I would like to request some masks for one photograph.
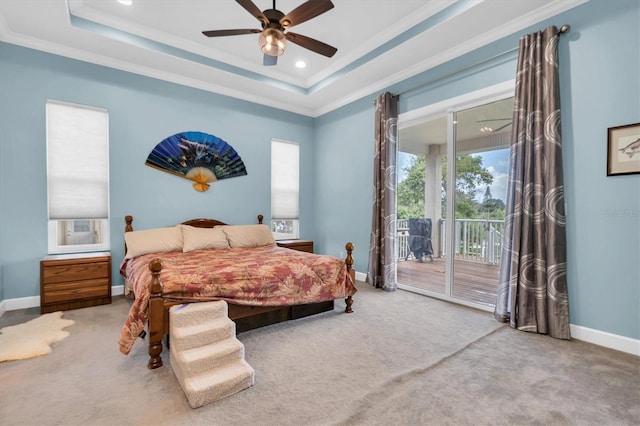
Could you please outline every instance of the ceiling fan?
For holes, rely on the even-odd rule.
[[[238,29],[201,31],[206,37],[216,37],[260,33],[259,43],[264,54],[263,65],[276,65],[278,56],[284,54],[287,40],[309,50],[331,58],[338,50],[334,47],[309,37],[302,35],[284,31],[290,28],[316,17],[335,7],[330,0],[308,0],[287,14],[276,9],[276,0],[273,0],[273,8],[262,11],[250,0],[235,0],[241,6],[261,22],[262,29]]]

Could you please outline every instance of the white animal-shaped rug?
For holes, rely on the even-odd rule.
[[[14,360],[25,359],[49,354],[52,350],[50,344],[61,340],[68,336],[70,333],[62,329],[74,324],[74,320],[62,319],[63,312],[59,311],[42,315],[39,317],[24,323],[0,329],[0,362]]]

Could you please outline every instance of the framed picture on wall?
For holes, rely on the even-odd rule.
[[[607,176],[634,174],[640,174],[640,123],[626,125],[608,128],[607,163]]]

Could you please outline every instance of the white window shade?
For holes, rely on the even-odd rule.
[[[49,220],[74,219],[102,219],[108,217],[108,126],[108,112],[103,109],[93,108],[58,102],[47,101],[46,109],[47,117],[47,169]]]
[[[271,214],[272,218],[283,219],[298,219],[299,215],[299,148],[298,144],[273,140],[271,146]]]

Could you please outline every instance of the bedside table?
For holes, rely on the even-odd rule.
[[[278,246],[283,247],[289,248],[295,250],[306,252],[313,253],[313,240],[303,240],[297,239],[299,240],[280,240],[276,241]]]
[[[111,303],[111,257],[109,252],[100,252],[98,253],[89,253],[50,255],[43,258],[40,262],[40,297],[41,313],[45,313],[63,310],[75,309]]]

